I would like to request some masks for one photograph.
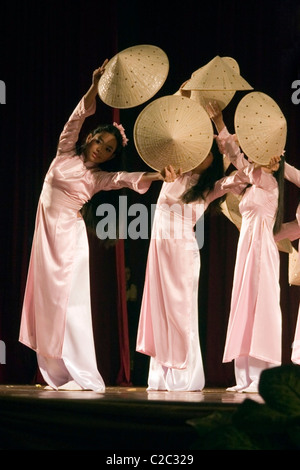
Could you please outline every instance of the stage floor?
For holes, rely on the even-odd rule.
[[[130,402],[154,402],[158,403],[163,402],[170,402],[204,404],[223,405],[225,404],[234,406],[242,402],[248,397],[263,404],[263,398],[257,393],[238,393],[228,392],[224,389],[205,389],[200,392],[178,392],[156,391],[148,391],[143,387],[106,387],[105,393],[96,393],[92,391],[64,391],[46,390],[43,385],[0,385],[0,398],[7,397],[35,399],[78,400],[94,400],[109,403],[113,401]]]
[[[98,393],[90,391],[61,391],[45,390],[44,386],[0,385],[0,450],[103,450],[110,451],[146,450],[175,451],[190,449],[198,436],[194,423],[199,419],[215,417],[229,419],[245,401],[249,399],[257,404],[263,404],[263,398],[258,394],[251,394],[227,392],[223,389],[205,389],[201,392],[177,392],[155,391],[147,392],[145,387],[107,387],[105,393]]]

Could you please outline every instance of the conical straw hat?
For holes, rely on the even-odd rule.
[[[184,87],[185,90],[195,90],[218,91],[222,90],[233,91],[242,90],[244,91],[254,89],[239,73],[239,71],[234,69],[233,62],[230,63],[229,59],[225,59],[217,56],[210,61],[210,62],[193,73],[191,78]]]
[[[139,105],[145,102],[154,96],[164,83],[167,77],[169,70],[169,63],[168,58],[164,51],[158,47],[150,45],[139,45],[124,50],[113,57],[106,66],[104,74],[100,78],[98,86],[98,93],[102,101],[108,105],[115,108],[131,108]]]
[[[267,165],[272,157],[282,155],[285,147],[287,131],[287,126],[285,118],[279,107],[273,99],[267,95],[261,92],[252,92],[243,97],[236,109],[234,121],[236,135],[242,150],[249,159],[261,165]]]
[[[223,110],[230,102],[235,95],[236,91],[226,90],[185,90],[184,89],[185,93],[190,92],[190,98],[194,100],[199,102],[204,108],[211,102],[216,101],[220,109]],[[236,60],[230,57],[222,57],[222,60],[234,70],[235,72],[239,74],[240,71],[239,66]],[[192,77],[196,75],[200,70],[193,72]]]
[[[141,112],[136,121],[134,127],[134,140],[137,151],[143,160],[153,169],[160,171],[167,165],[172,165],[176,171],[181,167],[184,173],[197,167],[207,156],[211,149],[213,141],[213,129],[212,124],[205,110],[197,103],[185,97],[172,95],[160,98],[152,102]]]

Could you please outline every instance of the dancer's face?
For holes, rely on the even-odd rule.
[[[113,158],[115,152],[117,148],[117,141],[114,135],[110,133],[106,132],[96,133],[93,137],[91,134],[88,136],[86,141],[87,145],[85,151],[85,156],[87,161],[99,164],[99,163],[103,163]]]

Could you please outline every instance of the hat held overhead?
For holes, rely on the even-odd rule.
[[[275,101],[269,96],[261,92],[253,92],[246,95],[239,103],[236,109],[234,120],[235,130],[240,146],[247,157],[252,161],[261,165],[267,165],[272,157],[283,155],[287,134],[287,125],[286,120],[281,110]]]
[[[98,87],[98,93],[101,100],[106,104],[112,107],[120,109],[131,108],[142,104],[154,96],[163,85],[168,75],[169,69],[169,63],[168,58],[164,51],[157,46],[147,45],[139,45],[128,48],[117,54],[110,60],[106,66],[105,72],[100,79]]]
[[[254,89],[239,73],[239,69],[234,62],[234,59],[230,58],[221,58],[219,55],[210,61],[210,62],[193,73],[191,79],[183,86],[184,90],[207,90],[213,91],[228,90],[235,91],[240,90],[244,91]]]
[[[234,96],[237,90],[231,90],[226,89],[222,90],[190,90],[190,98],[194,100],[199,102],[205,109],[209,102],[216,101],[218,104],[221,110],[225,109],[225,108],[230,102]],[[236,60],[230,57],[222,57],[222,59],[228,66],[232,68],[235,73],[239,74],[240,70],[239,66]],[[196,75],[200,70],[193,72],[192,76]]]

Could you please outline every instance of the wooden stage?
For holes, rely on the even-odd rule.
[[[223,389],[205,389],[201,392],[147,392],[145,388],[123,387],[107,387],[105,393],[100,394],[90,391],[61,391],[45,390],[44,386],[36,385],[0,385],[0,450],[92,450],[116,452],[137,451],[185,452],[195,449],[203,449],[222,448],[222,432],[232,435],[232,430],[236,430],[232,420],[246,404],[255,410],[265,405],[262,397],[257,393],[250,394],[227,392]],[[226,438],[224,442],[224,449],[230,448]]]

